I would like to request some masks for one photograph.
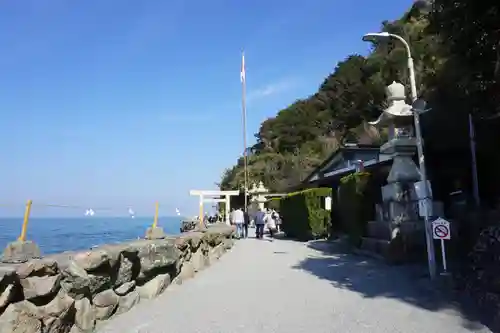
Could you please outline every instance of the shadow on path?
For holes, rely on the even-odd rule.
[[[345,253],[339,245],[324,241],[308,242],[307,246],[321,252],[321,256],[307,258],[293,268],[303,270],[320,278],[330,281],[334,287],[350,290],[359,294],[366,298],[373,298],[380,297],[396,299],[430,311],[450,309],[456,310],[462,315],[464,328],[474,331],[480,329],[481,325],[490,326],[484,318],[470,305],[455,301],[444,293],[439,291],[437,287],[431,283],[427,276],[425,268],[418,266],[391,266],[384,263],[363,257]]]

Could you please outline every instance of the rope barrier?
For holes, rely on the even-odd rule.
[[[135,217],[135,213],[131,207],[124,208],[124,207],[119,208],[117,207],[93,207],[77,205],[54,204],[48,203],[36,203],[34,204],[32,200],[28,200],[25,205],[25,208],[21,232],[18,240],[22,242],[26,241],[27,229],[31,212],[34,207],[46,207],[55,208],[72,209],[76,209],[84,211],[84,216],[93,217],[96,211],[122,211],[126,210],[128,215],[133,218]],[[159,208],[159,204],[157,201],[155,204],[155,210],[154,219],[152,224],[152,228],[156,228],[158,223]],[[5,208],[18,207],[22,205],[12,204],[1,204],[0,207]],[[176,209],[177,215],[180,216],[178,209]]]

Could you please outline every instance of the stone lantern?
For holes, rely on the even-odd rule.
[[[389,132],[389,140],[381,148],[381,153],[393,156],[393,164],[391,170],[387,179],[388,183],[399,182],[415,182],[420,180],[420,173],[418,168],[412,158],[416,150],[416,142],[413,133],[413,119],[412,106],[405,103],[405,87],[400,83],[394,82],[386,88],[387,99],[389,106],[382,113],[376,121],[369,123],[378,128],[388,128]]]
[[[253,182],[252,188],[248,191],[251,196],[251,202],[253,203],[254,209],[252,210],[260,209],[264,209],[264,205],[267,200],[266,195],[269,191],[268,189],[264,187],[264,185],[262,181],[260,181],[258,185],[254,183]]]
[[[418,203],[414,184],[421,179],[419,170],[413,159],[416,149],[416,143],[413,133],[413,113],[411,105],[406,104],[405,88],[401,83],[393,82],[386,90],[388,106],[376,121],[369,123],[378,128],[389,128],[389,140],[380,149],[381,154],[391,156],[393,162],[387,180],[387,185],[382,187],[383,211],[383,221],[373,222],[370,228],[382,230],[390,229],[390,243],[392,247],[397,238],[406,244],[413,243],[423,237],[423,225],[419,219],[418,212]],[[402,251],[400,247],[396,252]]]

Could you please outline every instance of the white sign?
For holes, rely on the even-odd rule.
[[[433,204],[431,200],[429,199],[422,199],[418,201],[419,213],[420,216],[423,217],[428,216],[432,216],[433,214]]]
[[[451,239],[450,223],[446,220],[442,218],[438,218],[438,219],[432,222],[432,229],[433,237],[434,239],[449,240]]]
[[[328,196],[329,197],[325,197],[325,208],[327,211],[331,211],[332,207],[332,198]]]

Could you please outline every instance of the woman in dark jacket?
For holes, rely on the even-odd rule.
[[[247,238],[248,236],[248,231],[250,220],[250,218],[247,210],[245,210],[244,215],[244,238]]]

